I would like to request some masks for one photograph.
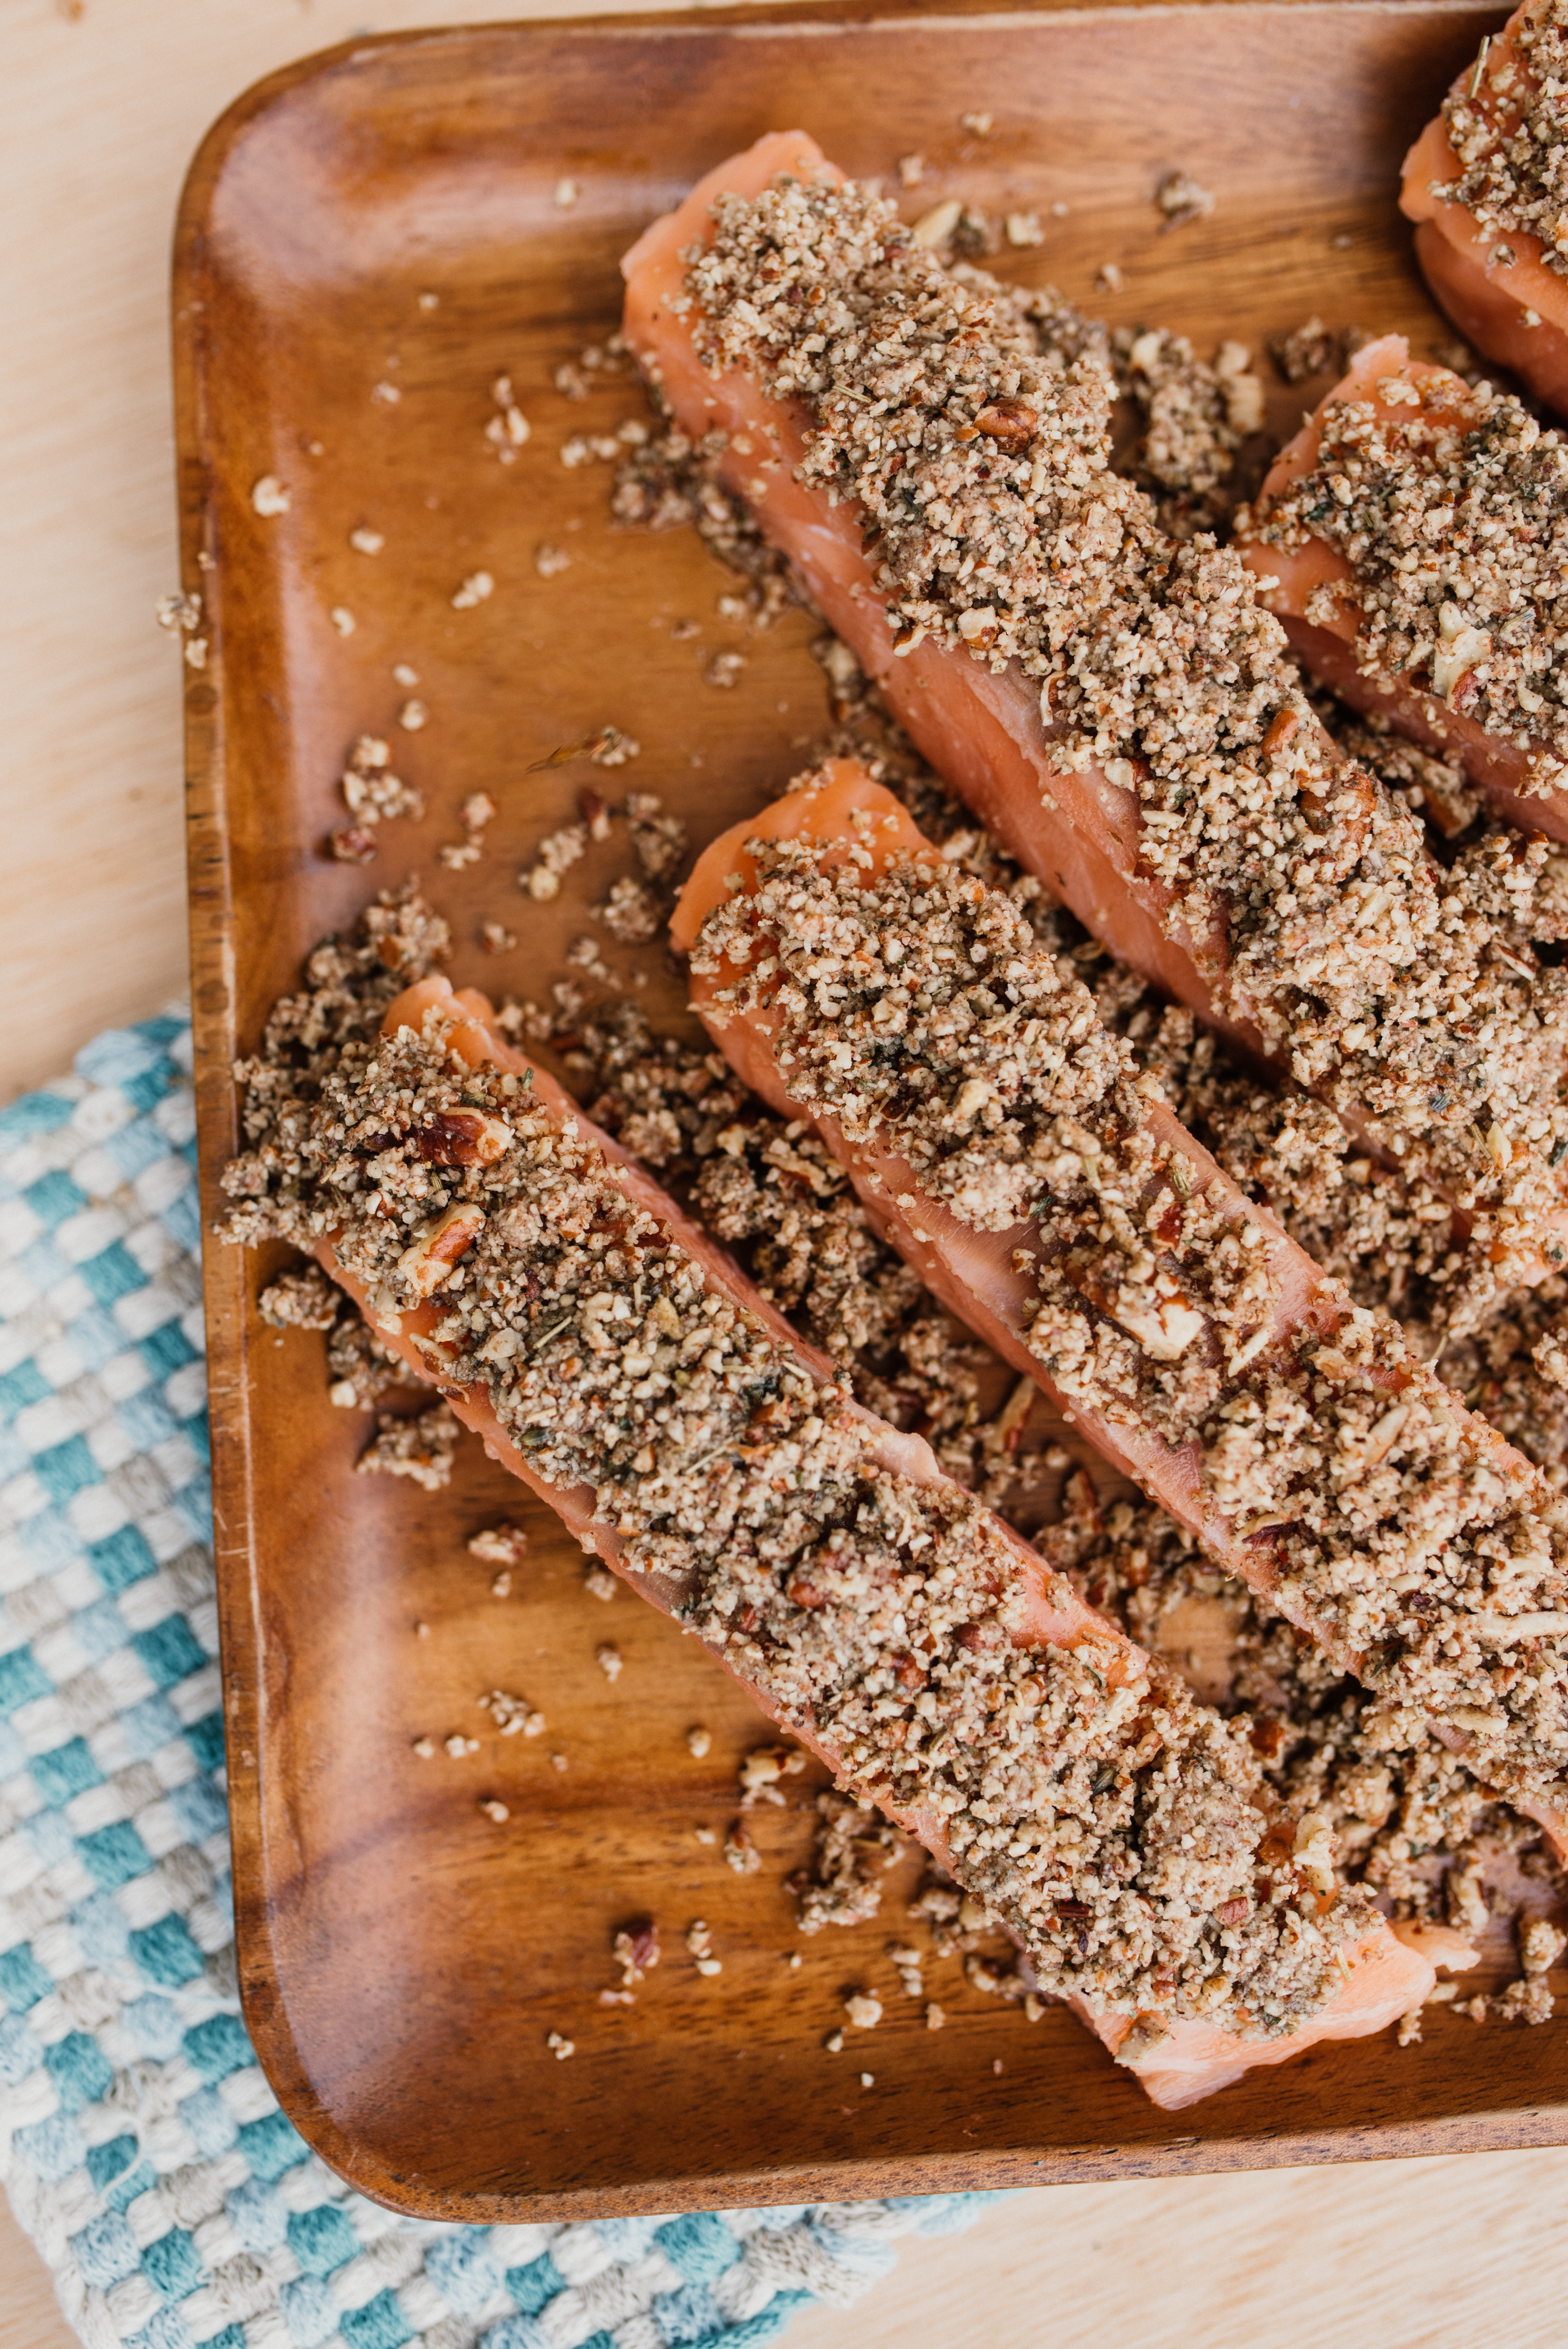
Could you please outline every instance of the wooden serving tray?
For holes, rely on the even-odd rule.
[[[413,868],[455,926],[457,981],[541,995],[622,858],[597,851],[551,905],[521,895],[513,877],[587,780],[659,792],[700,843],[759,802],[827,721],[803,615],[758,637],[715,613],[727,583],[690,534],[614,534],[607,465],[562,466],[562,441],[643,413],[625,380],[574,405],[552,388],[553,369],[616,323],[621,250],[698,174],[769,128],[807,127],[851,173],[885,176],[913,150],[928,160],[912,211],[951,192],[1046,219],[1047,242],[998,264],[1130,321],[1247,340],[1321,316],[1448,342],[1417,281],[1393,197],[1401,152],[1499,10],[1414,3],[918,15],[789,9],[436,33],[345,46],[257,86],[222,119],[196,159],[181,212],[174,284],[185,588],[202,595],[205,666],[188,670],[191,914],[201,1172],[209,1220],[236,1132],[232,1068],[313,943]],[[245,2010],[266,2072],[304,2137],[357,2188],[412,2214],[492,2222],[1563,2142],[1568,2136],[1568,2023],[1509,2033],[1429,2013],[1420,2047],[1377,2042],[1318,2050],[1178,2116],[1161,2116],[1062,2010],[1032,2025],[929,1962],[926,1988],[951,2017],[934,2035],[893,1983],[883,1944],[908,1936],[905,1875],[873,1924],[800,1940],[781,1878],[809,1838],[799,1807],[754,1814],[761,1870],[739,1877],[694,1831],[728,1826],[738,1757],[763,1733],[748,1702],[674,1627],[622,1593],[607,1607],[583,1592],[581,1557],[550,1516],[467,1441],[443,1495],[351,1473],[370,1423],[327,1404],[320,1338],[264,1328],[253,1302],[270,1268],[214,1244],[206,1256],[217,1534],[240,1962]],[[368,871],[325,860],[345,752],[362,730],[387,736],[428,817],[386,826]],[[600,2008],[613,1928],[641,1911],[658,1918],[666,1956],[632,2008]],[[465,1539],[503,1516],[527,1523],[534,1547],[515,1597],[498,1601]],[[500,806],[482,863],[455,874],[436,863],[465,793],[484,787]],[[528,768],[610,722],[644,745],[618,775]],[[1151,190],[1179,166],[1218,192],[1212,219],[1161,235]],[[499,1742],[475,1700],[500,1683],[545,1710],[547,1734]],[[823,2051],[848,1985],[879,1984],[888,2018],[838,2055]],[[509,467],[484,435],[503,372],[533,434]],[[700,1979],[680,1939],[693,1918],[708,1921],[724,1974]],[[399,731],[397,662],[416,667],[428,724]],[[644,949],[655,1015],[681,1016],[676,976]],[[477,1734],[477,1755],[418,1760],[413,1738]],[[721,648],[747,657],[733,690],[703,681]],[[480,952],[481,917],[519,931],[515,953]],[[571,568],[542,579],[533,558],[546,542],[568,550]],[[259,515],[252,491],[271,474],[289,510]],[[459,583],[482,569],[494,594],[455,610]],[[624,1658],[614,1687],[593,1660],[605,1640]],[[1277,391],[1275,424],[1289,430],[1302,395]],[[1125,274],[1119,295],[1091,290],[1105,262]],[[347,544],[362,524],[385,535],[374,557]],[[696,1722],[714,1732],[706,1761],[684,1742]]]

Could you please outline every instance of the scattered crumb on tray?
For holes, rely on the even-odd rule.
[[[459,1424],[444,1402],[410,1419],[383,1414],[378,1419],[378,1433],[356,1464],[356,1473],[387,1475],[409,1479],[429,1493],[440,1491],[449,1484]]]

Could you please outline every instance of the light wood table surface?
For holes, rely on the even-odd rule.
[[[104,1023],[144,1016],[181,988],[185,968],[178,655],[154,624],[156,600],[176,584],[166,317],[166,256],[179,181],[201,133],[231,98],[268,69],[350,34],[532,14],[513,0],[0,0],[0,160],[6,362],[0,450],[0,639],[6,650],[0,978],[9,1014],[0,1037],[0,1101],[68,1065],[74,1050]],[[852,2311],[811,2310],[790,2329],[793,2349],[1155,2349],[1202,2339],[1207,2349],[1313,2349],[1353,2338],[1384,2349],[1424,2349],[1480,2333],[1497,2349],[1542,2349],[1562,2340],[1568,2284],[1568,2151],[1051,2189],[1002,2204],[965,2237],[907,2248],[895,2274]],[[0,2205],[0,2349],[70,2349],[46,2271]]]

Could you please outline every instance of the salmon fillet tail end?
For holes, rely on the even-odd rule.
[[[1568,281],[1545,264],[1542,240],[1525,230],[1485,225],[1463,202],[1443,192],[1459,182],[1463,170],[1441,112],[1429,122],[1404,159],[1400,208],[1416,225],[1416,255],[1433,296],[1461,334],[1484,357],[1513,370],[1547,405],[1568,414]],[[1491,77],[1520,64],[1514,44],[1527,10],[1522,7],[1452,85],[1455,99],[1487,102]]]
[[[1278,2064],[1322,2043],[1371,2036],[1423,2005],[1436,1986],[1436,1970],[1429,1957],[1399,1940],[1387,1927],[1376,1930],[1340,1954],[1345,1983],[1337,1996],[1292,2032],[1273,2040],[1245,2041],[1199,2021],[1184,2020],[1167,2031],[1122,2017],[1081,2016],[1123,2065],[1132,2071],[1150,2101],[1166,2111],[1183,2109],[1233,2083],[1248,2070]]]
[[[1475,408],[1472,388],[1446,367],[1412,357],[1405,337],[1390,334],[1363,347],[1274,462],[1237,541],[1243,560],[1259,580],[1261,598],[1281,621],[1295,652],[1311,675],[1356,709],[1380,719],[1438,758],[1458,761],[1495,816],[1516,828],[1568,842],[1568,791],[1542,785],[1532,764],[1542,744],[1528,749],[1483,725],[1435,691],[1424,670],[1389,671],[1368,664],[1361,638],[1364,616],[1357,574],[1343,552],[1313,533],[1295,543],[1280,543],[1264,535],[1279,504],[1318,467],[1330,412],[1354,405],[1368,409],[1397,437],[1416,392],[1459,419]]]
[[[670,336],[671,297],[681,300],[684,272],[683,254],[690,244],[703,241],[712,205],[724,192],[755,197],[783,172],[805,179],[838,181],[843,176],[829,164],[816,142],[804,131],[766,133],[749,149],[716,167],[700,180],[676,211],[657,217],[622,257],[621,269],[627,286],[624,329],[651,380],[665,383],[671,365],[690,367],[691,378],[708,405],[717,407],[707,378],[693,353],[686,357],[685,332]]]

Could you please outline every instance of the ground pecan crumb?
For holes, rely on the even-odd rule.
[[[730,1826],[724,1842],[723,1854],[726,1863],[736,1872],[742,1875],[758,1872],[761,1864],[760,1856],[744,1822],[738,1819]]]
[[[1506,1985],[1502,1992],[1486,2002],[1490,2015],[1501,2022],[1540,2025],[1551,2020],[1554,2008],[1553,1996],[1542,1977],[1523,1976]]]
[[[644,1916],[615,1930],[612,1945],[613,1959],[621,1971],[623,1990],[630,1990],[642,1982],[647,1972],[657,1967],[660,1961],[660,1945],[656,1921],[652,1917]]]
[[[1525,1975],[1531,1977],[1542,1976],[1558,1964],[1568,1943],[1568,1936],[1561,1927],[1544,1917],[1535,1916],[1522,1923],[1518,1936],[1522,1966]]]
[[[789,1880],[798,1901],[797,1920],[801,1932],[812,1935],[827,1924],[855,1925],[879,1913],[882,1877],[907,1847],[903,1837],[876,1811],[831,1788],[816,1797],[820,1822],[810,1865]]]
[[[971,1986],[984,1994],[1001,1997],[1006,2003],[1021,2003],[1029,1987],[1026,1980],[1013,1966],[998,1967],[978,1952],[971,1952],[965,1959],[965,1977]]]
[[[429,1493],[444,1489],[450,1480],[459,1424],[445,1403],[439,1403],[414,1418],[404,1418],[384,1414],[378,1418],[378,1434],[356,1464],[357,1474],[382,1474],[409,1478]]]
[[[1342,373],[1346,356],[1341,334],[1327,328],[1315,314],[1291,332],[1268,337],[1266,347],[1281,380],[1294,386],[1320,375]]]
[[[954,196],[944,200],[919,215],[910,233],[915,243],[947,261],[975,262],[999,250],[1001,236],[996,223],[978,206]]]
[[[961,1924],[962,1895],[944,1875],[937,1874],[925,1882],[910,1906],[910,1913],[928,1927],[936,1955],[950,1956],[962,1947]]]
[[[891,1942],[886,1945],[885,1952],[898,1975],[902,1991],[910,1998],[919,2000],[923,1996],[923,1953],[910,1945]]]
[[[340,781],[344,799],[358,828],[370,832],[381,820],[407,816],[418,819],[425,812],[422,794],[389,771],[389,748],[385,740],[364,733],[355,742]]]
[[[334,829],[328,835],[328,849],[333,858],[338,862],[365,864],[373,860],[377,854],[377,842],[373,832],[359,826],[345,826]]]
[[[593,390],[611,387],[630,370],[630,358],[624,337],[618,331],[583,346],[573,359],[563,363],[555,369],[553,378],[557,389],[571,400],[585,399]]]
[[[366,1324],[350,1299],[342,1299],[343,1308],[327,1340],[327,1365],[330,1401],[337,1407],[372,1410],[392,1390],[413,1383],[407,1366],[392,1348]]]
[[[262,1292],[257,1304],[262,1319],[279,1329],[293,1327],[319,1330],[330,1330],[338,1319],[343,1294],[314,1260],[284,1274]]]
[[[626,945],[645,945],[659,934],[666,908],[644,882],[629,874],[614,882],[605,900],[593,909],[596,916],[617,942]]]
[[[617,768],[636,759],[641,753],[640,742],[612,724],[601,729],[589,746],[587,754],[592,763],[605,769]],[[602,839],[607,836],[607,828],[602,827],[597,815],[585,810],[593,838]]]
[[[1167,174],[1158,185],[1155,201],[1164,218],[1164,227],[1172,229],[1209,216],[1215,210],[1215,195],[1185,171],[1177,171]]]
[[[510,465],[516,460],[517,453],[531,437],[531,426],[516,401],[511,378],[504,373],[494,379],[490,393],[496,411],[484,427],[484,438],[503,465]],[[456,608],[468,608],[456,595],[452,600]],[[467,581],[461,595],[476,583]],[[489,594],[488,586],[480,592]],[[481,579],[488,574],[476,574]]]
[[[468,1541],[469,1553],[485,1564],[498,1568],[506,1569],[521,1567],[528,1555],[529,1538],[525,1529],[508,1523],[478,1530]]]
[[[542,1734],[546,1725],[545,1716],[521,1696],[496,1689],[478,1699],[481,1708],[490,1715],[502,1736],[521,1734],[530,1738]]]
[[[696,1920],[687,1927],[685,1937],[686,1946],[694,1959],[695,1970],[701,1977],[714,1978],[723,1971],[722,1962],[713,1951],[710,1929],[705,1920]]]
[[[782,1806],[786,1798],[779,1782],[788,1776],[797,1775],[805,1768],[806,1756],[799,1748],[775,1744],[754,1748],[742,1757],[738,1774],[741,1810],[749,1810],[760,1803]]]
[[[679,819],[664,812],[662,801],[655,793],[637,792],[627,795],[624,811],[630,842],[641,874],[647,882],[659,885],[672,884],[685,860],[689,847],[686,827]]]
[[[487,792],[478,792],[466,796],[459,812],[465,836],[460,843],[442,844],[438,850],[438,862],[449,870],[460,870],[479,860],[482,854],[484,833],[497,812],[495,802]]]
[[[577,823],[560,828],[541,842],[532,864],[519,874],[519,885],[536,901],[544,902],[555,898],[560,893],[562,875],[585,854],[590,840],[586,824]]]
[[[1521,1917],[1517,1926],[1517,1942],[1522,1973],[1500,1993],[1483,2002],[1488,2013],[1501,2022],[1539,2025],[1552,2019],[1555,2000],[1547,1982],[1548,1972],[1558,1964],[1568,1943],[1568,1934],[1553,1920],[1537,1913]]]

